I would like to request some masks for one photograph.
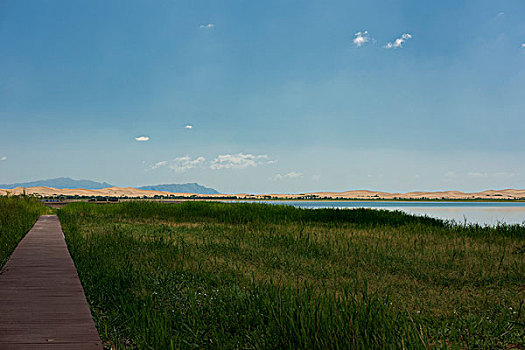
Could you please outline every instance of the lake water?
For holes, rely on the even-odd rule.
[[[323,208],[337,208],[341,209],[364,208],[395,210],[399,210],[408,213],[418,215],[426,215],[432,217],[448,220],[453,220],[459,223],[476,223],[482,225],[497,225],[498,223],[513,224],[525,224],[525,202],[479,202],[413,201],[293,201],[256,201],[262,203],[282,205],[290,205],[303,208],[310,208],[314,209]]]

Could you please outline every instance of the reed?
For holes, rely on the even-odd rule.
[[[0,196],[0,269],[6,263],[9,257],[19,242],[30,229],[36,221],[39,216],[47,212],[47,208],[39,202],[33,198],[25,196]]]
[[[58,211],[69,248],[76,265],[99,330],[108,348],[171,349],[211,348],[216,349],[246,348],[269,349],[291,348],[412,349],[434,348],[459,349],[486,349],[519,347],[525,336],[524,325],[525,227],[519,225],[491,227],[457,225],[426,217],[417,217],[397,212],[369,210],[312,210],[270,205],[191,202],[172,204],[133,202],[107,205],[76,203]]]

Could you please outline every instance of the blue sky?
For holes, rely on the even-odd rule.
[[[0,184],[62,176],[105,181],[119,185],[198,182],[225,192],[296,192],[322,190],[370,189],[392,191],[456,189],[470,192],[491,188],[525,188],[525,3],[521,1],[283,1],[4,1],[0,2]]]

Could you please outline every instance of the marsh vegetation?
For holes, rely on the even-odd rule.
[[[4,196],[0,196],[0,269],[6,263],[9,257],[16,247],[19,242],[30,229],[36,221],[40,215],[48,213],[48,209],[34,198],[22,196],[14,196],[10,197]]]
[[[177,204],[165,204],[149,202],[130,202],[108,205],[74,203],[58,210],[70,251],[75,262],[100,334],[108,348],[168,349],[173,348],[259,348],[266,349],[289,348],[419,349],[430,348],[487,349],[520,347],[524,344],[525,227],[516,225],[492,227],[451,225],[439,220],[393,212],[364,209],[346,210],[325,209],[313,210],[258,204],[188,202]]]

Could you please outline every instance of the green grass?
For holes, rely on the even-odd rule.
[[[164,204],[148,202],[130,202],[108,205],[77,203],[66,206],[59,213],[69,248],[76,265],[100,333],[108,348],[168,349],[172,348],[263,349],[295,348],[412,349],[436,348],[463,349],[486,349],[519,347],[524,345],[525,227],[516,225],[487,228],[476,226],[454,226],[435,219],[411,216],[398,212],[367,210],[310,210],[271,205],[188,202],[177,204]]]
[[[9,257],[19,242],[34,224],[39,216],[47,212],[47,208],[39,202],[31,197],[19,196],[10,197],[0,196],[0,269],[6,263]]]

